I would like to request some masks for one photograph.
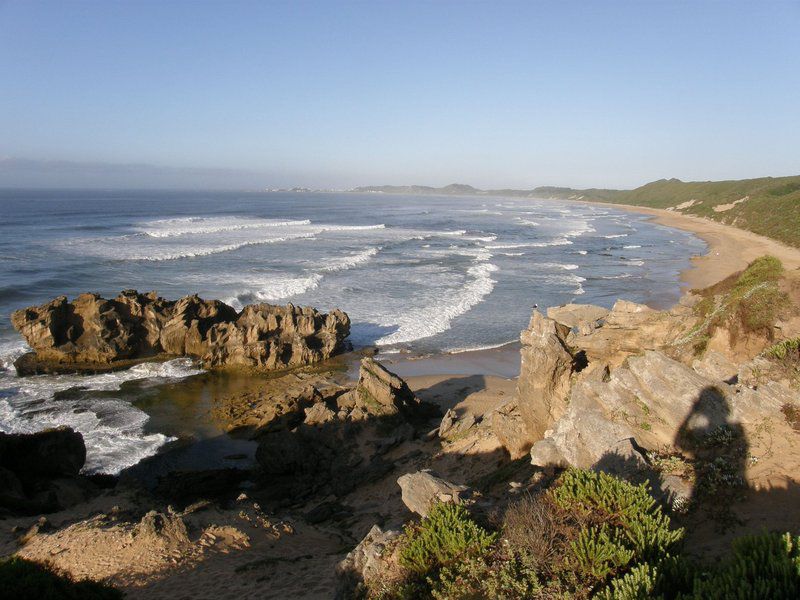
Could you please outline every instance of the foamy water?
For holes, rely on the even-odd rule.
[[[11,363],[25,349],[7,319],[13,309],[90,290],[111,296],[126,288],[155,289],[170,299],[191,293],[222,299],[238,309],[251,302],[288,303],[346,310],[353,321],[351,340],[356,345],[379,345],[385,353],[403,349],[431,352],[495,347],[517,338],[535,303],[542,307],[576,300],[610,306],[618,296],[665,306],[678,299],[677,273],[688,265],[688,255],[703,251],[703,244],[691,235],[655,225],[636,215],[593,206],[563,205],[549,201],[478,197],[426,197],[340,194],[0,192],[5,218],[0,221],[0,430],[31,431],[65,423],[83,432],[89,449],[88,472],[116,472],[159,450],[169,439],[164,433],[151,430],[147,414],[132,404],[126,386],[158,385],[194,376],[198,371],[185,361],[139,366],[124,372],[88,377],[62,376],[16,377]]]

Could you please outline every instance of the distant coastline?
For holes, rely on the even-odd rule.
[[[636,206],[701,217],[776,240],[790,246],[800,249],[800,175],[712,182],[686,182],[676,179],[664,179],[652,182],[631,190],[620,190],[593,188],[575,189],[567,187],[541,186],[529,190],[511,189],[494,189],[484,190],[457,183],[439,188],[419,185],[397,186],[388,185],[356,187],[349,191],[360,193],[410,194],[419,195],[480,195],[609,203],[624,207]]]

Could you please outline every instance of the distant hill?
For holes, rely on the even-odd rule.
[[[528,190],[508,189],[481,190],[465,184],[453,184],[443,187],[417,186],[373,186],[354,188],[354,192],[392,193],[419,195],[483,195],[605,202],[664,209],[708,218],[778,240],[800,248],[800,176],[789,176],[713,182],[686,182],[676,179],[664,179],[652,182],[631,190],[587,189],[576,189],[564,187],[542,186]]]

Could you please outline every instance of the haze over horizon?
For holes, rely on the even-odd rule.
[[[349,188],[362,185],[445,185],[457,182],[481,188],[531,188],[543,185],[631,188],[656,179],[711,180],[800,174],[800,114],[796,109],[800,95],[800,54],[796,49],[800,2],[678,2],[402,3],[116,3],[0,2],[0,133],[0,187],[175,188],[256,189],[271,187]]]

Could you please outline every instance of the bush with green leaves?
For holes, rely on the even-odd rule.
[[[555,503],[564,510],[575,512],[593,523],[573,545],[576,560],[579,565],[595,566],[599,564],[614,565],[621,568],[633,561],[640,561],[663,556],[674,550],[683,538],[683,529],[672,529],[669,517],[664,514],[650,493],[647,484],[634,485],[605,473],[571,468],[566,471],[550,493]]]
[[[74,581],[67,577],[55,573],[43,565],[17,557],[11,557],[0,562],[0,597],[17,600],[119,600],[124,596],[120,591],[97,582],[89,581]]]
[[[472,520],[467,510],[461,505],[449,503],[435,503],[427,515],[418,525],[407,525],[404,534],[405,538],[400,555],[400,564],[410,572],[419,576],[426,576],[458,560],[485,553],[496,539],[496,535],[488,532]]]
[[[536,597],[543,588],[538,576],[536,566],[528,556],[513,552],[506,543],[501,543],[491,552],[471,557],[441,570],[437,579],[431,582],[431,597],[437,600],[479,600],[489,598],[501,600],[512,600]]]
[[[800,598],[800,539],[787,534],[765,534],[740,538],[733,542],[733,554],[719,565],[701,569],[683,557],[669,557],[656,563],[637,566],[625,575],[612,581],[597,597],[603,600],[786,600]]]

